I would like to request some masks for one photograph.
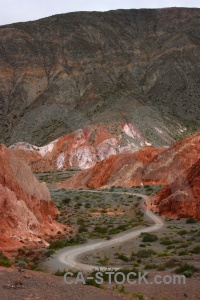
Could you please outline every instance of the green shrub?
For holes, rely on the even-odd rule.
[[[94,230],[95,232],[100,233],[104,233],[102,234],[107,233],[107,228],[106,227],[96,226],[95,225]]]
[[[164,267],[167,268],[173,268],[179,265],[180,264],[178,260],[174,258],[171,259],[166,262],[165,261]]]
[[[54,249],[50,249],[46,251],[45,254],[46,257],[49,257],[55,253],[55,250]]]
[[[177,254],[180,256],[188,255],[188,252],[184,251],[181,251]]]
[[[23,260],[18,260],[17,262],[17,266],[18,266],[22,268],[26,268],[27,267],[27,263]]]
[[[78,233],[76,236],[69,239],[64,238],[51,242],[50,241],[49,249],[53,249],[58,250],[68,246],[73,246],[78,244],[82,244],[85,241],[83,237],[81,237]]]
[[[151,269],[159,268],[158,267],[158,265],[154,264],[146,264],[145,267],[146,270]]]
[[[153,242],[158,240],[158,237],[156,235],[147,233],[143,233],[142,236],[143,236],[142,241],[143,242]]]
[[[18,249],[18,253],[24,255],[26,252],[27,251],[23,248],[19,248],[21,249]]]
[[[0,266],[11,267],[12,265],[12,263],[9,259],[9,258],[2,254],[4,253],[0,252]]]
[[[178,234],[182,236],[188,234],[188,231],[184,230],[181,230],[177,232]]]
[[[97,283],[95,278],[90,278],[92,279],[86,279],[85,284],[88,285],[93,286],[97,288],[102,288],[102,285],[101,285]]]
[[[86,225],[83,225],[79,227],[78,232],[80,233],[87,232],[88,231],[88,227],[87,229]]]
[[[68,203],[72,200],[70,198],[66,198],[62,200],[62,203],[66,204],[70,204]]]
[[[145,250],[147,249],[143,250],[139,250],[137,253],[137,257],[142,258],[148,258],[156,254],[157,253],[153,250],[151,249]]]
[[[177,274],[185,275],[188,278],[192,276],[194,272],[197,272],[198,270],[197,268],[192,265],[189,264],[185,264],[181,266],[176,269],[175,272]]]
[[[191,252],[194,254],[200,254],[200,246],[196,246],[196,248],[195,246]]]
[[[144,296],[142,294],[136,293],[131,293],[132,296],[133,294],[134,299],[140,300],[144,300]]]
[[[123,254],[118,254],[117,258],[125,262],[128,262],[129,261],[128,257]]]
[[[196,220],[195,219],[191,217],[192,218],[188,218],[186,221],[187,224],[191,224],[196,223]]]
[[[61,270],[58,269],[54,274],[54,275],[59,276],[64,276],[66,274],[66,270],[61,271]]]
[[[34,264],[31,266],[31,270],[38,270],[38,264]]]
[[[110,259],[106,256],[103,256],[105,257],[99,260],[98,261],[99,264],[106,266],[109,260]]]
[[[85,220],[82,218],[78,218],[77,220],[77,224],[80,225],[84,224]]]
[[[165,271],[165,267],[162,265],[161,265],[156,269],[159,271]]]
[[[160,244],[165,245],[167,246],[172,244],[172,240],[171,242],[168,238],[162,238],[160,242]]]
[[[176,249],[184,248],[187,248],[189,244],[189,242],[185,242],[183,243],[181,243],[178,247],[177,245]]]

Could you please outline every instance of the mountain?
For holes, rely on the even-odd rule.
[[[69,133],[85,127],[101,124],[124,123],[133,125],[144,138],[155,146],[169,145],[182,136],[191,133],[199,128],[200,104],[200,86],[199,82],[200,74],[200,9],[180,8],[159,9],[121,10],[107,12],[81,12],[58,15],[36,21],[0,26],[0,140],[8,145],[19,142],[24,142],[39,146],[43,146],[56,139]]]
[[[0,249],[6,250],[21,247],[25,245],[48,245],[45,240],[48,236],[57,234],[58,231],[63,231],[64,226],[54,220],[55,217],[59,212],[51,200],[48,189],[45,183],[39,183],[33,174],[29,166],[24,162],[17,159],[11,150],[0,144],[0,217],[1,221],[0,226]]]
[[[93,167],[75,174],[72,178],[68,179],[64,182],[57,184],[61,188],[73,189],[84,188],[105,188],[113,186],[118,186],[129,187],[137,185],[164,185],[164,187],[152,200],[158,211],[164,215],[182,217],[194,217],[200,219],[200,161],[199,157],[200,149],[200,131],[175,143],[170,147],[164,147],[156,149],[152,147],[146,147],[134,153],[114,155],[97,164]]]

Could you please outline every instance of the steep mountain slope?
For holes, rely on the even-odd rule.
[[[195,121],[199,122],[200,110],[200,87],[199,83],[200,67],[200,9],[171,8],[163,9],[120,10],[101,13],[97,12],[85,12],[57,15],[37,21],[0,26],[0,139],[9,145],[21,141],[40,146],[44,145],[61,136],[92,124],[119,122],[132,123],[145,138],[156,146],[170,144],[173,139],[190,132],[197,127]]]
[[[3,145],[0,145],[0,220],[1,218],[0,227],[0,249],[6,249],[23,246],[25,244],[31,245],[29,244],[45,243],[45,236],[56,234],[58,230],[63,231],[63,226],[52,219],[59,213],[51,200],[48,189],[45,183],[39,183],[31,171],[30,167],[26,165],[23,161],[18,160],[14,155],[12,151],[7,148]]]
[[[25,143],[20,142],[15,144],[10,147],[18,158],[23,160],[30,165],[34,172],[42,172],[71,169],[85,169],[95,165],[98,162],[112,155],[120,153],[132,152],[136,151],[145,146],[150,145],[144,138],[131,124],[109,125],[102,125],[98,124],[98,125],[89,126],[57,139],[49,144],[42,147],[38,147]]]

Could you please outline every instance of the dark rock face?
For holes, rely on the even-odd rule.
[[[133,123],[144,136],[155,145],[170,144],[182,131],[181,125],[190,126],[189,130],[193,129],[190,120],[199,122],[200,110],[200,86],[199,82],[200,74],[200,9],[188,9],[174,8],[153,10],[146,9],[136,10],[121,10],[102,13],[96,12],[86,13],[74,13],[59,15],[32,22],[12,24],[0,27],[0,131],[1,141],[9,144],[20,141],[25,141],[33,144],[42,145],[62,135],[94,123],[115,121]]]

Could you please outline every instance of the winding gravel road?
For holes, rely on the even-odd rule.
[[[124,234],[117,235],[110,240],[106,240],[98,241],[82,245],[72,247],[68,247],[56,252],[48,261],[45,265],[48,269],[48,270],[55,271],[59,269],[66,269],[64,270],[75,269],[81,271],[91,271],[97,269],[103,271],[108,269],[112,269],[119,270],[121,266],[113,267],[103,267],[95,265],[86,264],[79,262],[79,257],[87,253],[105,248],[114,246],[118,244],[121,244],[129,240],[137,237],[143,232],[152,232],[161,229],[164,224],[163,220],[158,216],[156,215],[150,210],[151,206],[150,200],[148,196],[141,194],[134,193],[116,192],[112,192],[115,194],[125,194],[142,197],[146,203],[146,208],[145,213],[148,218],[152,220],[155,224],[151,226],[138,229],[134,229],[124,232]],[[86,191],[94,193],[100,191],[90,191]],[[102,192],[105,193],[113,193],[111,192]],[[78,191],[81,192],[86,192],[84,191]]]

